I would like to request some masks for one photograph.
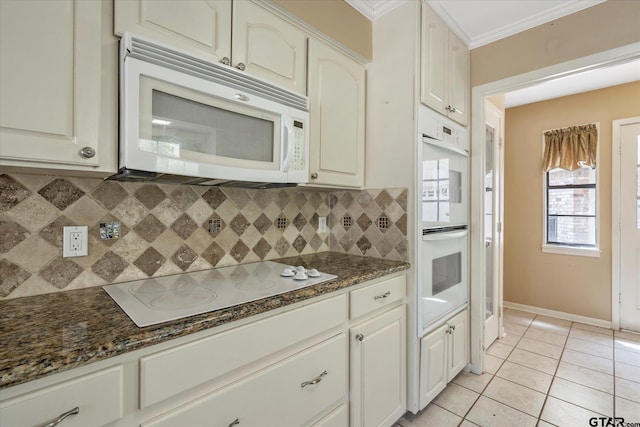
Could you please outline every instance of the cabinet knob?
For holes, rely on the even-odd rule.
[[[359,341],[363,341],[364,337],[364,335],[362,334],[358,334],[357,333],[356,338]]]
[[[87,147],[82,148],[80,151],[80,155],[85,158],[91,158],[95,156],[96,152],[92,147],[87,146]]]
[[[223,57],[220,61],[223,65],[227,65],[227,67],[231,63],[229,58],[227,57]]]
[[[63,422],[66,418],[72,415],[76,415],[79,414],[79,407],[76,407],[60,415],[56,420],[49,423],[44,426],[45,427],[54,427],[58,425]]]
[[[237,418],[232,422],[230,423],[228,427],[232,427],[240,424],[240,422],[238,418]]]
[[[315,173],[312,173],[310,177],[312,178],[310,179],[317,179],[318,177],[318,176],[317,172],[313,172]]]
[[[457,109],[454,107],[450,105],[445,108],[446,110],[447,111],[451,113],[456,113]]]
[[[236,65],[237,70],[244,71],[245,69],[246,68],[244,63],[241,62]]]

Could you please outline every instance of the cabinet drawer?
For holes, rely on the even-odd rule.
[[[140,403],[143,408],[241,367],[341,324],[347,320],[347,308],[346,295],[341,295],[322,301],[209,337],[141,358],[140,363],[141,374],[140,395]]]
[[[56,420],[64,413],[78,406],[80,413],[67,417],[62,425],[67,427],[101,426],[123,417],[123,369],[120,365],[115,367],[54,385],[0,403],[0,425],[4,427],[20,427],[41,426]]]
[[[348,427],[349,423],[347,405],[343,404],[337,408],[313,425],[313,427]]]
[[[347,392],[347,335],[342,333],[281,361],[204,397],[159,417],[148,423],[143,423],[142,427],[198,426],[227,427],[237,421],[236,425],[245,427],[284,426],[301,426],[307,424],[313,417],[345,397]],[[314,380],[319,381],[314,384],[304,384]]]
[[[370,286],[351,292],[350,303],[350,318],[356,318],[382,307],[403,299],[405,296],[406,278],[403,274],[403,276],[392,278]]]

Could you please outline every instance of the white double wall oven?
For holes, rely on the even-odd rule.
[[[469,187],[468,175],[469,169],[468,140],[465,129],[424,107],[420,112],[418,143],[421,160],[419,167],[419,176],[423,179],[417,184],[421,199],[418,204],[422,225],[420,229],[422,242],[418,249],[419,262],[418,269],[419,278],[418,291],[418,335],[422,337],[437,326],[444,320],[467,306],[469,299],[468,263],[469,245],[468,213]]]

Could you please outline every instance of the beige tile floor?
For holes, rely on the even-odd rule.
[[[502,426],[589,426],[590,417],[623,417],[626,423],[640,424],[640,335],[610,330],[506,308],[504,322],[507,335],[493,343],[486,353],[486,373],[479,376],[463,371],[422,411],[416,415],[408,413],[397,422],[395,427]]]

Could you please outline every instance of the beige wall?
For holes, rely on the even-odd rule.
[[[303,20],[325,34],[333,38],[348,48],[368,59],[372,59],[372,25],[370,21],[352,7],[342,0],[325,1],[311,0],[273,0],[274,3]]]
[[[612,120],[640,115],[640,81],[609,88],[508,109],[505,118],[505,211],[504,300],[512,302],[605,320],[611,320],[611,146]],[[540,167],[542,158],[542,131],[593,122],[600,122],[599,155],[598,171],[599,177],[599,223],[601,256],[597,258],[541,253],[543,231],[543,185]]]
[[[504,94],[500,94],[493,96],[487,98],[489,102],[490,102],[499,109],[504,112],[505,108],[505,94],[503,93]]]
[[[610,0],[587,9],[478,48],[471,51],[471,83],[472,87],[542,68],[633,43],[640,42],[640,0]]]

